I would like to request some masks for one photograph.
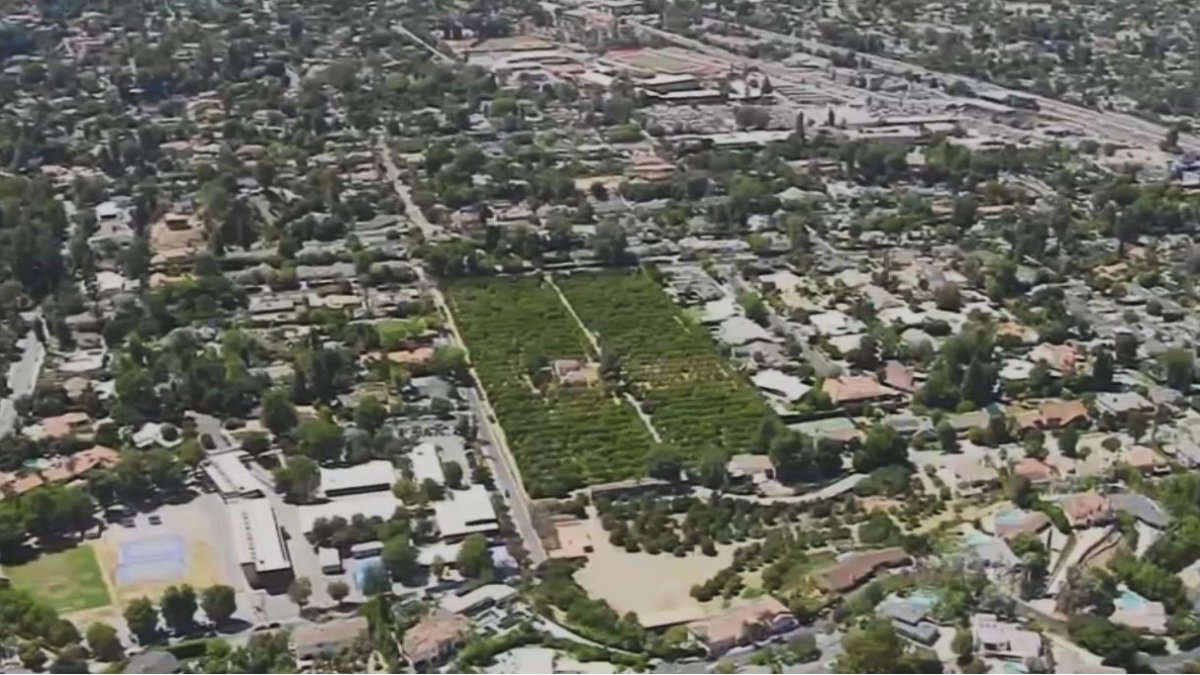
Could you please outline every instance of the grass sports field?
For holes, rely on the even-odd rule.
[[[6,566],[3,571],[15,586],[27,589],[35,593],[38,598],[61,612],[71,612],[110,605],[111,601],[95,555],[91,546],[83,545],[65,551],[44,555],[31,562],[18,566]]]

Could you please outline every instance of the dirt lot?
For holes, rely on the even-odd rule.
[[[586,565],[575,576],[578,583],[593,597],[604,599],[620,613],[631,611],[637,614],[643,625],[649,627],[686,620],[698,620],[720,610],[720,600],[702,604],[691,597],[690,590],[693,585],[704,582],[732,562],[734,546],[718,547],[718,555],[711,557],[696,553],[683,558],[668,554],[629,553],[610,544],[598,518],[587,520],[594,551]]]

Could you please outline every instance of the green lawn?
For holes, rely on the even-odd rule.
[[[68,612],[101,607],[111,604],[111,600],[105,584],[93,549],[89,546],[79,546],[72,549],[42,556],[32,562],[18,566],[6,566],[3,571],[15,586],[27,588],[34,592],[38,598],[61,612]]]

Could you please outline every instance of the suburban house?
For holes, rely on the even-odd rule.
[[[735,647],[749,644],[797,626],[795,616],[778,600],[770,596],[760,596],[748,604],[728,610],[722,613],[688,625],[688,630],[705,645],[711,655],[718,656]]]
[[[829,396],[831,402],[836,406],[865,404],[866,403],[892,400],[900,398],[901,392],[881,384],[873,377],[862,375],[852,375],[825,379],[822,385],[822,391]]]
[[[1034,363],[1041,362],[1046,363],[1050,368],[1061,373],[1073,372],[1081,360],[1081,355],[1077,347],[1070,344],[1056,345],[1048,343],[1043,343],[1038,345],[1030,352],[1029,357]]]
[[[1031,483],[1035,485],[1048,483],[1054,480],[1057,476],[1057,472],[1055,468],[1044,461],[1033,457],[1024,457],[1014,462],[1012,469],[1013,474],[1021,476],[1027,479]]]
[[[1115,517],[1109,500],[1107,496],[1093,492],[1086,492],[1070,496],[1062,500],[1060,505],[1071,527],[1078,529],[1090,527],[1111,522]]]
[[[363,617],[351,617],[317,624],[300,624],[293,633],[294,650],[297,659],[308,659],[336,654],[349,647],[358,639],[367,635],[369,628],[367,619]]]
[[[1080,423],[1085,423],[1089,418],[1087,409],[1083,402],[1077,401],[1057,401],[1045,402],[1036,409],[1019,412],[1014,416],[1017,427],[1021,432],[1037,429],[1058,429]]]
[[[731,457],[726,466],[727,472],[731,480],[737,482],[758,484],[774,478],[775,472],[775,467],[769,456],[765,455],[743,454],[736,454]]]
[[[405,659],[413,668],[434,666],[447,660],[462,644],[469,633],[471,623],[469,618],[440,609],[424,617],[404,634],[402,648]]]
[[[875,609],[876,615],[889,621],[898,634],[927,646],[932,645],[940,635],[939,629],[928,617],[932,605],[919,597],[904,597],[894,594],[884,599]]]
[[[1038,633],[1023,629],[1017,624],[1000,620],[993,614],[976,614],[971,617],[971,629],[975,653],[983,657],[1022,661],[1041,657],[1043,650],[1042,636]]]
[[[1170,468],[1169,462],[1152,448],[1144,445],[1135,445],[1125,452],[1122,459],[1124,463],[1143,474],[1155,474],[1168,472]]]
[[[882,570],[911,564],[912,558],[900,547],[892,547],[884,549],[850,554],[843,558],[834,566],[818,575],[818,582],[826,591],[844,593],[854,589]]]

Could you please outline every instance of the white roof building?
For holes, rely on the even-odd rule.
[[[443,609],[456,614],[469,614],[474,610],[502,604],[513,598],[517,595],[517,589],[503,584],[488,584],[474,589],[462,595],[448,595],[443,598],[441,605]]]
[[[163,433],[164,425],[154,422],[146,422],[138,431],[134,432],[131,439],[136,447],[140,449],[144,449],[152,445],[157,444],[166,447],[173,447],[182,442],[182,437],[177,433],[173,440],[168,440]]]
[[[211,455],[203,466],[205,473],[223,497],[229,497],[240,496],[245,497],[264,494],[264,486],[250,471],[244,462],[249,454],[239,451]]]
[[[265,499],[252,499],[228,505],[235,536],[235,545],[238,561],[243,566],[252,566],[259,574],[291,568],[290,557],[270,501]]]
[[[440,485],[445,484],[445,478],[437,445],[431,442],[423,442],[415,447],[410,454],[410,463],[414,479],[418,484],[427,479],[431,480]]]
[[[499,525],[489,492],[482,485],[473,485],[465,490],[452,490],[447,493],[447,499],[434,503],[435,519],[442,538],[447,540],[461,538],[474,533],[485,533],[497,531]]]
[[[717,333],[718,339],[727,344],[735,346],[747,344],[753,342],[774,342],[775,340],[771,333],[746,317],[740,316],[734,316],[722,322],[719,327]]]
[[[805,384],[798,378],[775,369],[766,369],[758,372],[750,377],[754,385],[765,392],[793,403],[802,398],[813,388]]]
[[[395,469],[389,460],[374,460],[349,467],[332,469],[320,468],[320,481],[321,491],[327,496],[350,493],[384,490],[390,490],[396,479]]]
[[[298,507],[302,532],[306,534],[311,532],[316,521],[321,518],[329,519],[340,517],[348,521],[359,514],[369,518],[391,519],[400,503],[389,490],[341,497],[322,504],[304,505]]]
[[[807,319],[820,335],[832,336],[853,334],[861,332],[865,327],[862,322],[840,311],[835,310],[811,315]]]
[[[998,620],[994,614],[976,614],[971,617],[971,626],[976,652],[984,656],[999,658],[1013,658],[1017,659],[1038,658],[1042,655],[1043,643],[1042,636],[1038,633],[1021,628],[1018,624]]]

